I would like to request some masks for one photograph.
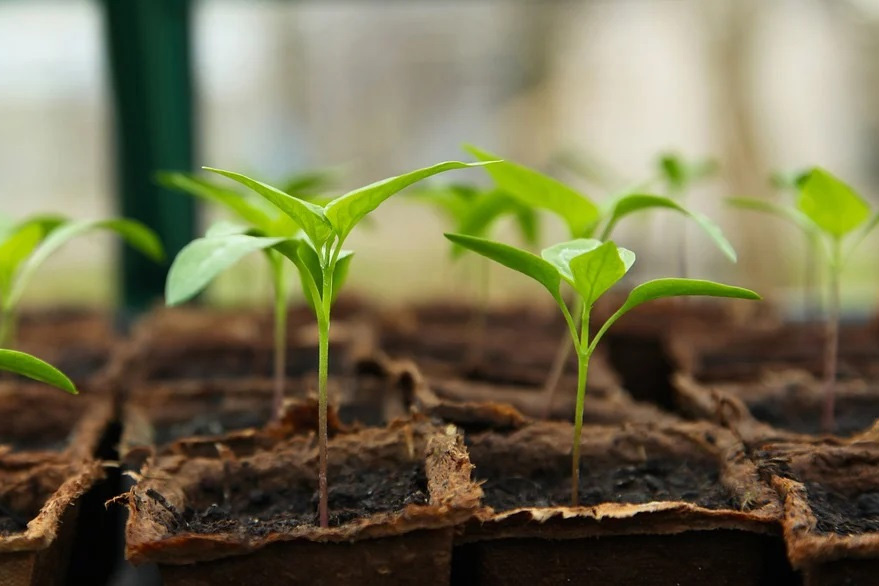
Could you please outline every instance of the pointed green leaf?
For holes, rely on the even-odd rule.
[[[705,280],[674,278],[664,278],[646,282],[634,288],[630,293],[626,301],[617,313],[622,314],[643,303],[661,298],[685,296],[704,296],[734,298],[757,300],[762,299],[758,294],[748,289],[727,285]]]
[[[723,234],[719,226],[706,216],[702,214],[689,209],[674,200],[667,197],[651,194],[643,194],[637,193],[624,195],[615,201],[609,211],[609,217],[603,233],[604,240],[609,238],[616,223],[626,216],[636,212],[650,209],[661,208],[669,209],[682,214],[693,220],[712,240],[725,256],[735,263],[737,256],[732,245]]]
[[[49,234],[67,221],[63,216],[55,215],[36,215],[28,218],[10,227],[0,243],[0,298],[9,293],[17,270],[21,264]]]
[[[798,209],[811,219],[822,231],[835,238],[841,238],[859,226],[868,218],[870,211],[867,202],[849,186],[822,168],[814,168],[800,186],[800,193],[797,203]]]
[[[225,176],[246,186],[269,201],[293,220],[303,231],[315,247],[321,247],[331,235],[333,229],[324,214],[323,208],[319,206],[292,196],[276,188],[238,173],[207,167],[202,167],[206,170]]]
[[[558,303],[564,304],[560,292],[560,283],[561,275],[553,264],[529,252],[510,246],[481,238],[458,234],[448,234],[444,236],[451,241],[490,259],[530,277],[544,286]]]
[[[570,269],[573,275],[573,283],[574,287],[587,307],[591,307],[598,299],[602,295],[622,278],[634,262],[634,253],[626,249],[618,248],[611,240],[589,251],[574,257],[570,262]]]
[[[559,216],[567,225],[573,238],[588,233],[599,219],[599,208],[588,198],[561,182],[527,167],[507,161],[501,161],[485,169],[500,188],[530,207],[549,210]],[[471,146],[464,146],[465,150],[481,161],[500,160],[495,155]]]
[[[73,382],[63,373],[49,364],[31,355],[13,350],[0,349],[0,370],[13,373],[54,386],[71,394],[77,394],[78,392]]]
[[[574,278],[570,266],[571,261],[576,257],[580,255],[591,251],[599,247],[603,243],[596,239],[591,239],[581,238],[559,243],[541,250],[541,257],[546,261],[552,264],[563,278],[572,285],[574,284]]]
[[[159,172],[156,176],[157,182],[165,187],[181,191],[190,195],[223,206],[252,226],[265,230],[271,225],[272,219],[265,209],[244,197],[239,193],[188,173],[176,172]]]
[[[164,251],[160,240],[153,231],[138,221],[127,219],[106,219],[102,220],[76,221],[66,223],[54,229],[39,245],[20,267],[9,295],[3,302],[5,307],[11,308],[16,306],[26,286],[36,269],[54,252],[73,238],[97,230],[106,230],[117,234],[130,245],[157,262],[164,259]]]
[[[236,234],[248,234],[253,228],[249,226],[226,220],[219,220],[211,225],[205,233],[206,238],[225,236]],[[264,235],[262,234],[255,234],[251,233],[250,235]]]
[[[201,238],[192,241],[179,252],[172,264],[166,282],[166,304],[170,306],[177,305],[190,299],[204,289],[215,277],[250,253],[272,247],[286,239],[280,238],[259,237],[240,234],[230,234],[230,235]]]
[[[300,262],[296,263],[299,269],[304,294],[309,305],[314,309],[315,303],[308,280],[314,284],[319,301],[323,292],[323,273],[318,255],[313,248],[306,244],[301,244],[297,251],[297,255]],[[353,251],[342,250],[339,255],[333,273],[333,302],[337,298],[347,276]]]
[[[807,232],[816,232],[816,226],[810,219],[797,209],[789,206],[784,206],[768,200],[752,197],[731,197],[726,200],[728,204],[739,209],[757,211],[769,214],[783,219],[797,226],[801,229]]]
[[[332,225],[340,241],[344,240],[361,219],[374,210],[384,201],[401,190],[425,178],[447,171],[485,165],[487,163],[467,163],[452,161],[437,164],[430,167],[420,169],[401,175],[385,179],[347,193],[327,204],[325,209],[326,217]]]

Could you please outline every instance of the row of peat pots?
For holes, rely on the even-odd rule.
[[[869,324],[842,328],[835,434],[821,433],[821,331],[806,325],[781,324],[768,315],[742,317],[720,305],[677,302],[648,305],[619,321],[590,366],[579,466],[578,505],[572,507],[572,442],[576,360],[561,361],[566,326],[547,312],[505,309],[480,317],[465,308],[437,305],[388,314],[345,300],[337,306],[330,339],[329,529],[317,525],[318,445],[316,438],[317,330],[307,308],[289,311],[284,416],[274,422],[272,320],[265,314],[194,309],[155,311],[124,338],[115,336],[109,320],[88,313],[60,312],[23,320],[19,344],[73,374],[84,393],[76,397],[10,378],[0,384],[0,585],[85,584],[591,584],[879,584],[879,443],[872,428],[879,411],[879,333]],[[556,393],[547,393],[544,383],[554,362],[563,363]]]

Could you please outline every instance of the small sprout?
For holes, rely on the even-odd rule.
[[[879,213],[872,213],[867,202],[849,186],[826,170],[816,167],[794,180],[799,192],[797,200],[792,208],[752,198],[733,198],[730,202],[739,207],[757,210],[784,218],[801,229],[808,239],[816,238],[822,242],[829,276],[829,291],[826,321],[826,334],[824,364],[824,401],[822,411],[822,425],[825,431],[832,432],[835,428],[835,384],[837,376],[839,333],[840,293],[840,276],[846,261],[854,250],[879,223]],[[843,252],[843,241],[849,238],[847,250]]]
[[[751,299],[759,299],[758,294],[746,289],[702,280],[686,279],[659,279],[646,282],[634,288],[622,306],[603,323],[595,336],[590,339],[589,321],[592,309],[596,301],[628,272],[635,260],[635,254],[624,248],[618,247],[611,241],[603,242],[593,239],[576,239],[544,249],[540,256],[500,243],[464,235],[446,234],[447,239],[534,279],[547,289],[561,310],[569,329],[569,334],[578,357],[578,380],[572,452],[572,506],[578,506],[578,494],[580,458],[580,443],[589,361],[598,343],[607,331],[622,315],[645,302],[661,298],[694,295]],[[579,329],[561,293],[562,283],[567,283],[575,294],[575,308],[583,318]]]
[[[0,235],[0,298],[2,305],[0,312],[0,346],[9,346],[14,344],[17,308],[24,291],[37,269],[48,257],[71,239],[92,231],[104,230],[116,233],[130,245],[154,260],[160,261],[165,257],[162,245],[155,233],[139,222],[127,219],[113,219],[86,221],[72,221],[60,216],[34,216],[8,228]]]
[[[486,163],[446,162],[373,183],[345,194],[322,206],[290,195],[276,188],[238,173],[205,167],[209,171],[217,173],[244,185],[262,197],[283,213],[290,225],[287,239],[270,245],[297,267],[307,296],[316,315],[319,335],[318,409],[319,413],[319,518],[321,527],[328,527],[327,456],[327,391],[330,321],[332,301],[341,289],[341,282],[347,272],[351,253],[342,248],[347,237],[355,227],[388,198],[416,182],[442,172],[482,165]]]

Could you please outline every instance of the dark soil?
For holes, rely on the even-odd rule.
[[[855,494],[843,494],[829,489],[819,483],[807,482],[806,486],[809,505],[817,521],[816,529],[822,534],[831,534],[846,535],[879,532],[879,491],[866,492]]]
[[[210,501],[212,495],[214,502],[207,507],[194,509],[188,507],[181,513],[166,503],[162,505],[174,512],[178,525],[172,530],[204,534],[231,532],[243,534],[249,537],[262,537],[273,532],[281,532],[305,525],[317,526],[318,492],[311,482],[292,483],[282,491],[267,492],[259,488],[258,482],[242,473],[232,480],[233,484],[227,487],[219,486],[215,481],[204,481],[201,488]],[[398,511],[411,504],[423,505],[429,502],[426,477],[422,466],[414,464],[404,468],[357,470],[330,479],[329,499],[330,525],[337,526],[378,513]],[[153,491],[148,495],[162,503],[163,497]]]
[[[182,438],[220,435],[234,431],[250,428],[258,428],[264,426],[269,418],[269,412],[250,411],[223,413],[218,413],[209,411],[186,420],[157,426],[155,430],[155,444],[161,446]]]
[[[8,536],[12,534],[21,532],[25,530],[29,519],[22,515],[12,510],[0,503],[0,537]]]
[[[755,418],[774,427],[798,433],[818,435],[824,431],[821,422],[821,405],[805,404],[796,397],[795,389],[792,387],[790,392],[781,397],[775,396],[762,401],[748,404],[749,410]],[[860,397],[856,398],[838,397],[836,404],[835,415],[836,427],[833,434],[841,436],[850,436],[870,428],[879,416],[879,397]]]
[[[592,506],[605,503],[641,504],[656,501],[683,501],[711,509],[738,509],[732,495],[720,484],[718,468],[707,462],[703,462],[657,459],[615,467],[604,464],[592,466],[585,461],[580,470],[579,497],[581,506]],[[570,470],[566,467],[546,468],[529,477],[506,474],[501,471],[489,470],[477,463],[476,476],[486,480],[483,486],[486,504],[499,511],[523,507],[565,506],[570,504],[571,487]]]

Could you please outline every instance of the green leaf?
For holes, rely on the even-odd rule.
[[[225,236],[236,234],[265,235],[263,234],[250,233],[253,228],[249,226],[226,220],[219,220],[211,225],[205,233],[206,238]]]
[[[11,372],[41,382],[54,386],[71,394],[77,394],[78,392],[73,382],[59,370],[47,363],[31,355],[17,351],[4,349],[0,349],[0,370]]]
[[[26,286],[36,269],[54,252],[69,241],[76,237],[92,231],[103,230],[114,232],[133,247],[157,262],[164,260],[164,251],[160,240],[153,231],[138,221],[127,219],[106,219],[102,220],[76,221],[66,223],[54,229],[21,265],[8,297],[2,301],[7,310],[16,306]]]
[[[347,193],[327,204],[325,209],[326,217],[332,225],[339,240],[343,241],[358,222],[375,209],[388,198],[405,188],[423,179],[446,171],[486,165],[488,163],[467,163],[452,161],[437,164],[430,167],[420,169],[401,175],[385,179]]]
[[[708,159],[689,161],[678,155],[670,153],[661,156],[659,160],[660,172],[667,183],[673,190],[682,191],[691,184],[715,174],[718,168],[716,161]]]
[[[230,235],[201,238],[192,241],[179,252],[172,264],[166,282],[166,304],[170,306],[177,305],[190,299],[204,289],[215,277],[250,253],[272,247],[286,239],[277,237],[259,237],[240,234],[228,234]]]
[[[25,225],[13,231],[0,246],[0,297],[5,297],[12,286],[15,274],[20,265],[33,251],[43,239],[44,233],[41,227],[37,225]]]
[[[511,246],[481,238],[458,234],[448,234],[444,236],[451,241],[490,259],[532,278],[544,286],[558,303],[564,304],[560,292],[560,283],[561,275],[553,264],[529,252]]]
[[[763,199],[751,197],[731,197],[726,200],[728,204],[739,209],[756,211],[766,213],[783,219],[797,226],[804,231],[808,233],[813,233],[817,231],[815,224],[806,216],[796,208],[782,205]]]
[[[646,282],[634,288],[630,293],[626,301],[617,313],[622,314],[643,303],[661,298],[685,296],[704,296],[734,298],[757,300],[762,299],[758,294],[748,289],[727,285],[705,280],[676,278],[663,278]]]
[[[678,212],[693,220],[711,239],[726,257],[736,263],[737,256],[732,244],[727,240],[719,226],[706,216],[687,208],[671,198],[652,194],[629,194],[621,197],[615,201],[609,211],[609,217],[603,233],[603,239],[609,238],[614,227],[622,218],[630,214],[648,209],[663,208]]]
[[[268,230],[272,222],[272,218],[264,209],[250,201],[239,193],[188,173],[176,172],[158,172],[156,176],[157,182],[164,187],[181,191],[198,198],[223,206],[249,224],[263,230]]]
[[[501,161],[485,169],[501,189],[530,207],[549,210],[564,220],[568,227],[573,238],[587,234],[599,219],[599,209],[590,199],[561,182],[527,167],[507,161]],[[499,160],[497,156],[472,146],[464,146],[465,150],[481,161]]]
[[[841,238],[862,224],[870,214],[869,206],[853,189],[824,169],[814,167],[800,187],[800,193],[796,206],[823,231],[834,238]]]
[[[292,251],[288,248],[279,250],[294,262],[299,270],[303,290],[306,300],[313,310],[317,307],[309,284],[309,280],[313,283],[318,295],[318,301],[323,294],[323,273],[318,255],[312,247],[304,243],[299,246],[296,252],[299,262],[297,262],[290,256]],[[343,250],[339,254],[333,274],[333,302],[337,298],[347,276],[353,251]]]
[[[202,167],[206,170],[225,176],[246,186],[266,199],[291,218],[303,231],[314,246],[320,248],[332,234],[332,228],[324,214],[323,208],[319,206],[292,196],[276,188],[238,173],[207,167]]]
[[[619,249],[612,241],[608,241],[591,250],[575,257],[570,262],[570,269],[573,275],[573,283],[574,287],[587,307],[591,307],[598,299],[602,295],[622,278],[634,262],[634,253],[625,249]]]
[[[541,251],[541,257],[555,267],[561,276],[572,285],[574,284],[574,278],[570,266],[571,261],[576,257],[580,255],[591,251],[599,247],[603,243],[596,239],[588,239],[582,238],[563,242],[554,245],[546,248]]]

